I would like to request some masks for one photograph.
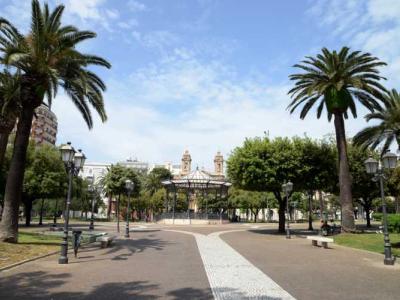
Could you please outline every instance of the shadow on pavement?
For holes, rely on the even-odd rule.
[[[167,297],[169,299],[213,299],[212,292],[208,289],[185,288],[169,291],[164,295],[160,295],[159,284],[152,284],[147,281],[113,282],[103,284],[96,286],[90,291],[57,291],[70,279],[71,275],[66,273],[57,274],[53,274],[41,271],[35,272],[27,272],[0,278],[0,298],[3,299],[67,299],[139,299],[143,300],[152,299],[163,299]]]
[[[287,233],[281,233],[276,229],[251,229],[246,231],[253,233],[268,235],[283,236],[287,235],[285,234]],[[290,229],[291,235],[293,235],[301,237],[305,237],[309,235],[318,235],[320,231],[316,230],[311,230],[313,231],[302,229]]]

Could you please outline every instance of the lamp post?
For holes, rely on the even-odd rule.
[[[72,180],[74,175],[75,177],[83,166],[86,158],[81,150],[75,151],[70,142],[60,148],[60,153],[69,177],[68,188],[68,192],[67,196],[64,216],[65,216],[63,237],[63,241],[61,243],[61,251],[60,256],[58,260],[59,264],[68,264],[68,258],[67,254],[68,250],[68,234],[69,216],[69,212],[71,200],[72,186]]]
[[[282,184],[282,189],[285,194],[286,200],[287,219],[286,228],[286,238],[289,239],[291,238],[290,231],[290,223],[289,216],[290,218],[289,207],[289,193],[292,191],[293,187],[293,183],[289,181],[286,183]]]
[[[368,174],[373,174],[374,176],[373,181],[379,181],[380,187],[380,191],[382,203],[382,209],[383,215],[382,219],[383,223],[384,243],[384,255],[385,253],[384,264],[387,265],[394,265],[395,259],[392,255],[390,242],[387,224],[387,211],[386,202],[384,194],[384,184],[383,182],[385,178],[384,169],[395,169],[397,162],[397,156],[392,153],[388,152],[383,155],[381,161],[377,161],[371,157],[364,162]]]
[[[127,207],[126,214],[126,228],[125,237],[128,238],[130,237],[129,232],[129,223],[130,205],[130,200],[131,192],[133,191],[134,187],[134,183],[130,180],[129,179],[125,181],[125,187],[127,191],[128,197]]]
[[[88,191],[90,192],[91,196],[91,217],[90,221],[89,230],[94,230],[94,201],[95,195],[94,190],[95,192],[94,185],[94,176],[87,176],[86,179],[88,183]]]

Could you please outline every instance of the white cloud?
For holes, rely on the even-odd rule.
[[[86,1],[78,0],[67,0],[66,3],[67,11],[69,11],[69,13],[74,14],[78,16],[83,20],[97,20],[101,19],[102,13],[100,7],[104,4],[105,0],[84,0]]]
[[[146,11],[147,9],[147,8],[143,3],[133,0],[129,0],[127,4],[128,8],[133,12],[137,12]]]
[[[123,29],[130,29],[139,25],[139,22],[135,19],[130,19],[126,21],[121,21],[117,23],[118,26]]]
[[[308,136],[319,138],[328,133],[333,132],[333,124],[327,122],[326,117],[316,122],[314,114],[304,121],[298,119],[298,114],[290,115],[285,109],[289,100],[287,94],[289,87],[285,84],[270,87],[257,78],[239,76],[234,68],[228,67],[217,61],[202,61],[186,52],[184,57],[179,55],[150,65],[135,72],[124,82],[119,78],[109,83],[109,92],[105,95],[109,120],[103,125],[97,122],[92,132],[85,130],[80,116],[65,98],[61,97],[55,101],[54,110],[59,118],[60,142],[75,138],[74,143],[86,150],[89,160],[102,160],[116,161],[132,156],[144,161],[155,162],[172,161],[179,162],[183,151],[189,148],[195,165],[211,168],[213,156],[219,150],[228,155],[233,148],[241,144],[245,137],[262,136],[264,131],[268,131],[271,136],[282,136],[303,135],[306,130]],[[354,133],[354,128],[359,129],[363,119],[347,121],[348,133]]]
[[[133,38],[141,45],[147,48],[158,51],[160,54],[165,55],[168,49],[174,45],[179,42],[178,36],[169,31],[163,30],[157,30],[144,33],[138,31],[134,31],[131,33]]]
[[[400,79],[398,76],[400,49],[400,10],[400,1],[396,0],[370,0],[366,1],[348,0],[339,0],[331,1],[321,0],[313,3],[309,11],[309,16],[315,17],[321,26],[329,28],[335,38],[339,39],[344,45],[350,45],[352,48],[367,51],[378,57],[382,60],[388,63],[388,67],[382,69],[383,73],[388,79],[387,83],[388,87],[397,86],[400,84]]]

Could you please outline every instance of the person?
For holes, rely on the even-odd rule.
[[[322,225],[321,225],[320,229],[321,233],[321,235],[325,236],[329,235],[329,234],[331,231],[331,227],[327,222],[327,220],[321,220]]]

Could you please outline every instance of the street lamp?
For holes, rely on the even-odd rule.
[[[132,192],[134,188],[134,184],[131,180],[127,179],[125,182],[125,187],[127,191],[128,197],[127,207],[126,214],[126,228],[125,237],[128,238],[129,238],[129,222],[130,204],[130,200],[131,192]]]
[[[79,172],[79,171],[83,166],[86,158],[80,149],[76,152],[69,141],[68,143],[60,148],[61,157],[65,165],[65,167],[69,177],[67,200],[66,198],[64,229],[63,236],[63,240],[61,243],[61,253],[58,261],[60,265],[61,264],[68,264],[68,258],[67,254],[68,250],[68,234],[69,216],[69,212],[71,200],[72,186],[72,182],[73,176],[76,176]]]
[[[384,187],[383,180],[386,179],[384,172],[384,169],[395,169],[397,162],[397,156],[392,153],[388,152],[383,155],[380,162],[376,160],[371,157],[364,161],[367,173],[374,175],[373,181],[379,181],[380,186],[380,190],[382,202],[382,208],[383,216],[382,218],[383,222],[384,244],[384,255],[385,253],[384,264],[387,265],[394,265],[395,259],[392,255],[387,223],[387,213],[386,200],[384,194]]]
[[[90,192],[92,200],[91,203],[91,217],[90,221],[89,230],[94,230],[94,201],[95,195],[94,190],[95,192],[94,185],[94,176],[87,176],[86,179],[88,183],[88,191]]]
[[[285,194],[286,200],[287,219],[286,234],[286,238],[289,239],[291,238],[290,231],[290,223],[289,216],[290,218],[289,211],[289,194],[293,189],[293,183],[289,181],[289,182],[282,184],[282,189]]]

